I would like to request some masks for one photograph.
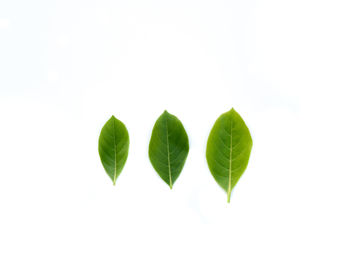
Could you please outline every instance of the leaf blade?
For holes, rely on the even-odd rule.
[[[252,146],[252,139],[249,130],[241,116],[232,108],[231,110],[221,115],[214,124],[208,138],[207,144],[206,157],[209,169],[215,180],[227,193],[227,201],[230,202],[231,192],[244,172],[248,164],[249,159]]]
[[[129,144],[129,135],[127,129],[123,123],[119,120],[113,116],[105,123],[101,131],[99,138],[99,142],[98,149],[101,162],[106,172],[111,179],[114,185],[116,184],[116,181],[122,170],[126,162],[128,156]]]
[[[175,116],[165,111],[157,120],[153,128],[149,146],[149,158],[153,167],[160,177],[168,184],[171,189],[181,172],[185,163],[189,150],[189,143],[187,134],[180,120]]]

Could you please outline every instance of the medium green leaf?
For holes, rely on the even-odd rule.
[[[232,108],[231,110],[221,115],[216,121],[210,133],[207,144],[206,156],[208,165],[211,173],[217,182],[227,193],[227,200],[229,203],[232,190],[247,167],[252,146],[252,139],[249,130],[240,115]]]
[[[98,147],[100,158],[104,168],[109,176],[112,180],[114,185],[126,162],[128,156],[129,144],[129,135],[127,130],[124,124],[113,116],[106,122],[106,123],[103,127],[100,134],[99,139],[99,147]]]
[[[152,165],[161,178],[172,188],[173,185],[180,174],[185,163],[189,150],[189,143],[187,134],[180,120],[175,116],[170,114],[166,111],[165,111],[157,120],[153,128],[149,146],[149,157]]]

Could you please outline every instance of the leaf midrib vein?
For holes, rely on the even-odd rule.
[[[168,162],[169,178],[169,184],[170,188],[172,188],[172,184],[171,171],[170,156],[169,147],[169,142],[168,127],[168,122],[166,119],[166,131],[167,147]]]
[[[117,156],[117,152],[116,137],[115,126],[115,122],[113,119],[113,132],[114,148],[114,175],[113,182],[117,181],[116,180],[116,176],[117,164],[117,159],[116,161]]]
[[[231,192],[232,188],[231,190],[231,176],[232,160],[232,120],[230,120],[230,150],[229,167],[229,172],[228,189],[228,196],[229,194],[228,199],[229,199]]]

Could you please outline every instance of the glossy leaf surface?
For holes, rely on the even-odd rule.
[[[249,130],[240,115],[232,108],[231,110],[221,115],[216,121],[210,133],[207,144],[206,156],[208,165],[211,173],[217,182],[227,193],[227,200],[229,203],[232,190],[247,167],[252,146],[252,139]]]
[[[189,143],[187,134],[180,120],[176,116],[169,114],[166,110],[157,120],[154,126],[149,146],[149,157],[152,165],[161,178],[172,188],[176,180],[179,176],[185,163],[189,150]]]
[[[101,161],[104,168],[109,176],[112,180],[114,185],[124,166],[126,162],[128,156],[129,144],[129,135],[127,130],[124,124],[113,116],[106,122],[106,123],[103,127],[100,134],[99,139],[99,144],[98,148]]]

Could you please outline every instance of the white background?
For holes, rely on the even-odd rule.
[[[0,4],[0,271],[51,271],[255,271],[350,271],[350,207],[349,140],[350,10],[349,1],[313,1],[309,0],[279,1],[167,0],[135,1],[98,0],[24,1],[2,0]],[[227,205],[225,192],[216,184],[207,167],[205,157],[206,140],[216,118],[232,107],[239,112],[250,128],[254,144],[248,169],[232,193],[231,203]],[[184,168],[172,191],[157,175],[148,160],[148,144],[153,124],[165,108],[183,122],[190,139],[190,152]],[[126,165],[114,188],[98,157],[97,146],[100,129],[112,114],[125,123],[130,133],[130,150]]]

